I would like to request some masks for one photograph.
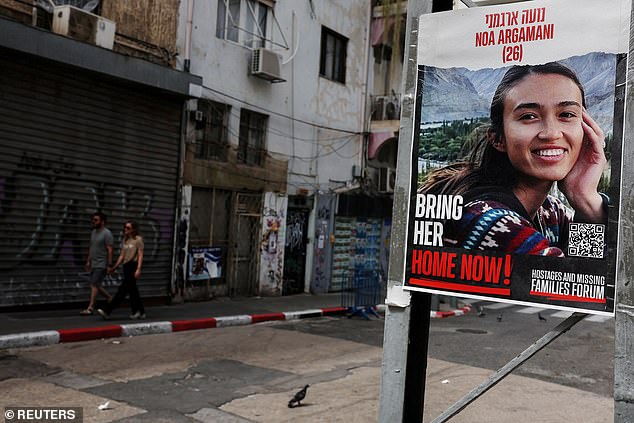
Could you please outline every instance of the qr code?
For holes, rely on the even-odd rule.
[[[569,227],[569,236],[568,255],[571,256],[591,258],[603,258],[605,242],[605,225],[601,224],[571,223]]]

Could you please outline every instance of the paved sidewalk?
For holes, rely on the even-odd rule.
[[[48,310],[0,313],[0,349],[14,348],[126,336],[133,336],[209,328],[245,325],[274,320],[290,320],[348,313],[348,308],[341,307],[341,295],[337,293],[319,295],[303,294],[280,297],[255,297],[231,299],[225,297],[203,302],[191,302],[168,305],[146,306],[147,319],[141,320],[133,320],[129,318],[129,308],[122,307],[114,311],[110,319],[105,321],[97,314],[90,316],[79,316],[79,309]],[[440,311],[432,311],[431,318],[442,318],[464,314],[470,310],[468,306],[453,310],[444,305]],[[383,306],[378,305],[379,311],[385,310]]]
[[[248,328],[248,324],[269,320],[282,320],[347,312],[340,304],[340,294],[325,294],[269,298],[217,299],[211,301],[147,307],[148,320],[138,321],[128,319],[129,309],[121,308],[113,313],[112,320],[104,321],[98,316],[79,317],[79,309],[0,313],[0,349],[36,345],[35,341],[60,343],[50,348],[13,350],[12,354],[65,369],[75,380],[96,380],[92,373],[77,368],[83,357],[101,356],[103,360],[116,362],[113,369],[128,368],[138,370],[135,361],[138,349],[161,350],[162,354],[144,356],[144,360],[157,360],[148,367],[152,373],[143,377],[151,378],[164,359],[175,365],[179,360],[170,358],[161,337],[132,338],[122,343],[88,342],[77,348],[62,343],[82,340],[127,335],[138,335],[232,325],[246,325],[231,331],[219,331],[214,337],[202,336],[195,337],[207,359],[236,360],[247,365],[283,371],[302,380],[311,376],[311,404],[291,410],[285,404],[297,387],[279,391],[267,389],[237,398],[216,408],[206,407],[190,417],[203,423],[258,422],[264,423],[303,422],[375,421],[378,408],[381,348],[364,346],[364,362],[357,353],[349,355],[350,362],[332,356],[332,352],[350,349],[351,342],[332,338],[314,340],[315,335],[294,333],[304,341],[294,342],[312,351],[317,347],[323,350],[322,359],[305,361],[308,351],[291,358],[284,356],[285,344],[270,343],[272,327]],[[600,423],[613,420],[613,399],[561,385],[515,375],[510,376],[452,420],[458,423],[474,422],[503,423],[512,421],[554,423],[569,421]],[[10,378],[0,382],[5,403],[47,405],[51,397],[85,409],[88,421],[117,421],[116,412],[130,410],[131,406],[119,403],[98,388],[86,389],[70,386],[57,373],[43,378]],[[466,393],[492,374],[490,370],[429,358],[425,407],[425,422],[430,421]],[[442,310],[432,314],[437,318],[463,314],[468,308],[450,310],[446,304],[441,304]],[[115,403],[112,417],[96,409],[96,405],[108,401]],[[147,408],[135,410],[127,421],[142,421],[139,416],[150,413]],[[102,371],[99,377],[116,382],[114,376]],[[349,370],[340,374],[332,371],[337,365]],[[197,332],[173,334],[176,340]],[[270,349],[265,357],[261,355],[261,344]],[[109,354],[105,347],[117,348],[117,354]],[[326,378],[315,366],[328,369]],[[121,348],[130,348],[130,354],[122,354]],[[127,365],[124,358],[131,357]]]

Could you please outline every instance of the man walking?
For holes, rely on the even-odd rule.
[[[80,312],[81,315],[91,315],[94,309],[97,293],[100,293],[110,301],[112,297],[103,287],[103,281],[112,266],[113,246],[113,236],[110,230],[105,227],[106,216],[100,211],[93,213],[91,220],[93,228],[91,232],[87,261],[86,262],[86,271],[89,272],[91,288],[89,304],[88,307]]]

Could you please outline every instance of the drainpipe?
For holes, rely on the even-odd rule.
[[[32,0],[32,25],[35,26],[37,25],[37,0]]]
[[[189,72],[190,70],[191,45],[193,21],[193,16],[194,0],[188,0],[187,7],[187,15],[186,34],[184,58],[184,71]]]
[[[372,20],[372,4],[370,4],[368,15],[368,24],[366,30],[366,47],[364,77],[364,89],[361,113],[361,127],[363,128],[362,145],[359,160],[359,164],[362,174],[362,179],[363,181],[366,171],[366,157],[369,140],[370,124],[370,117],[365,115],[368,114],[368,106],[370,94],[369,81],[369,73],[371,47],[370,44],[370,31]]]

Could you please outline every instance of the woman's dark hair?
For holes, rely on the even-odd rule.
[[[490,186],[511,187],[515,185],[517,178],[516,172],[509,159],[507,154],[499,151],[493,147],[492,142],[500,141],[504,133],[503,123],[504,101],[508,92],[528,75],[537,74],[557,74],[568,78],[574,82],[581,91],[582,104],[585,108],[585,91],[580,81],[574,71],[557,61],[544,64],[538,65],[524,65],[511,67],[504,75],[493,96],[490,111],[490,123],[477,143],[465,161],[459,162],[434,171],[427,178],[420,191],[438,194],[463,194],[476,186]]]
[[[130,231],[129,237],[133,239],[140,235],[140,234],[137,222],[133,220],[127,220],[124,224],[124,226],[129,224],[132,228],[131,233]]]

